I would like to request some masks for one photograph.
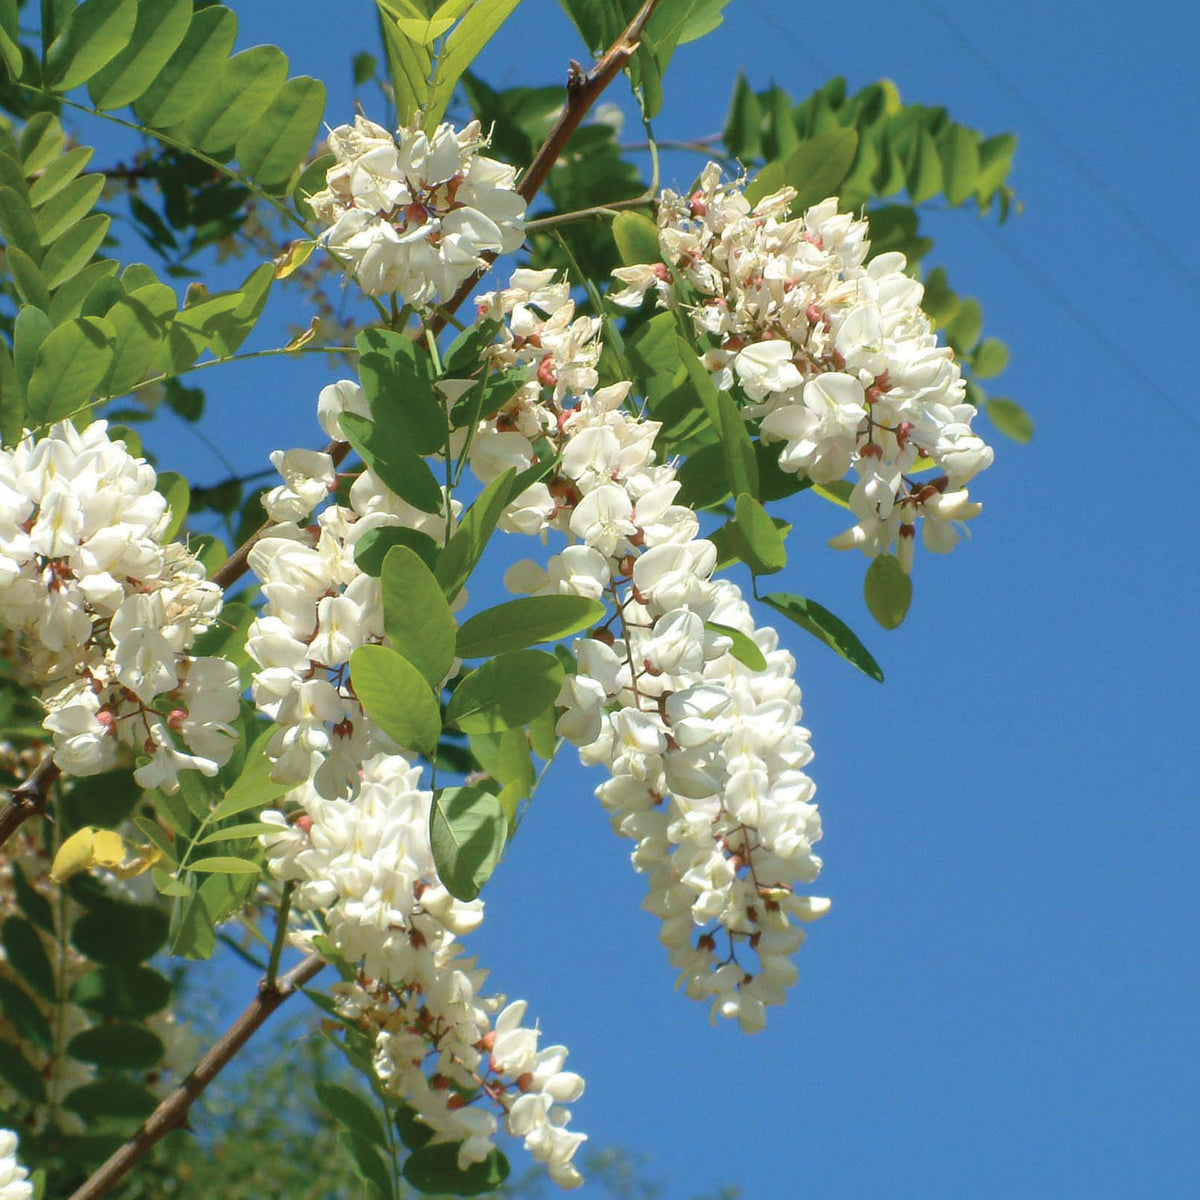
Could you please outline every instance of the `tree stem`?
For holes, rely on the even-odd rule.
[[[31,817],[45,814],[52,785],[60,775],[60,770],[52,758],[52,752],[48,751],[38,765],[23,782],[11,790],[9,802],[0,813],[0,847],[2,847],[21,824]]]
[[[240,1017],[201,1059],[185,1080],[162,1102],[134,1135],[122,1146],[71,1196],[69,1200],[96,1200],[107,1193],[163,1136],[182,1125],[192,1104],[216,1076],[242,1048],[253,1034],[279,1006],[320,971],[326,961],[318,954],[312,954],[272,984],[265,979],[260,982],[257,994]]]

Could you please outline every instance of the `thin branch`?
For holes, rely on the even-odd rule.
[[[0,848],[4,845],[17,828],[29,818],[45,814],[51,787],[60,774],[60,770],[53,760],[49,750],[37,766],[23,782],[11,790],[9,802],[0,813]]]
[[[652,206],[653,201],[652,196],[641,195],[627,199],[612,201],[608,203],[570,212],[554,214],[532,220],[526,223],[526,231],[536,231],[563,225],[591,217],[603,217],[616,215],[620,211],[636,208]]]
[[[265,979],[260,982],[257,994],[240,1017],[201,1059],[191,1073],[156,1109],[133,1136],[122,1146],[71,1196],[69,1200],[96,1200],[107,1193],[163,1136],[184,1124],[189,1108],[220,1071],[232,1060],[253,1034],[281,1004],[326,966],[323,956],[311,954],[271,986]]]

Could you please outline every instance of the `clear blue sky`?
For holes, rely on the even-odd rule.
[[[1196,1195],[1197,965],[1197,562],[1194,399],[1200,271],[1194,223],[1197,19],[1189,6],[901,1],[803,7],[786,0],[732,0],[723,28],[675,57],[658,136],[690,138],[719,130],[739,65],[757,88],[775,80],[799,98],[837,73],[853,88],[889,76],[907,100],[946,105],[959,122],[1021,136],[1014,180],[1024,211],[1003,227],[960,210],[926,216],[953,285],[983,302],[986,332],[1008,341],[1013,364],[992,390],[1019,399],[1037,420],[1037,440],[1025,449],[996,436],[997,464],[971,490],[986,503],[969,543],[944,560],[918,554],[912,615],[894,634],[875,628],[860,599],[864,559],[824,548],[843,515],[815,500],[797,505],[790,566],[778,586],[818,597],[860,631],[889,676],[880,688],[796,630],[782,631],[797,657],[825,826],[823,889],[835,906],[800,953],[801,981],[759,1037],[708,1025],[704,1009],[676,994],[641,888],[591,791],[597,781],[563,755],[487,893],[488,919],[473,941],[498,987],[529,999],[549,1041],[565,1041],[589,1085],[572,1124],[641,1156],[670,1200],[737,1183],[745,1197],[1168,1197]],[[238,467],[256,470],[274,447],[321,441],[311,415],[317,391],[331,376],[311,362],[205,374],[213,436],[229,433]],[[375,40],[371,3],[236,3],[243,46],[270,40],[330,85],[329,123],[350,117],[349,57]],[[494,85],[556,82],[581,48],[554,0],[527,0],[478,69]],[[164,462],[212,483],[220,470],[192,440],[150,440]],[[257,344],[274,344],[291,313],[272,307]],[[611,96],[632,112],[623,79]]]

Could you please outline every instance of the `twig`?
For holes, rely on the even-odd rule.
[[[31,817],[42,815],[46,812],[51,787],[60,774],[60,768],[53,762],[52,752],[48,752],[25,780],[10,791],[10,800],[0,813],[0,846],[4,845],[17,828]]]
[[[133,1136],[122,1146],[71,1196],[69,1200],[96,1200],[107,1193],[161,1138],[184,1123],[190,1106],[223,1068],[228,1064],[254,1033],[279,1006],[320,971],[326,961],[318,954],[311,954],[271,986],[265,979],[259,984],[258,993],[239,1018],[201,1059],[185,1080],[161,1103]]]
[[[624,210],[641,207],[650,207],[653,202],[652,196],[641,195],[627,199],[612,201],[604,204],[570,212],[552,214],[526,222],[526,230],[531,232],[562,225],[595,216],[610,216]]]

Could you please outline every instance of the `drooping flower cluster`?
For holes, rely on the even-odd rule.
[[[237,667],[223,659],[190,654],[195,639],[219,618],[222,591],[206,579],[204,568],[181,543],[162,544],[170,516],[152,467],[109,438],[105,422],[96,421],[80,434],[69,422],[57,423],[40,442],[28,437],[11,450],[0,451],[0,605],[6,625],[26,638],[32,678],[49,712],[43,725],[53,735],[55,763],[68,775],[90,775],[117,765],[121,744],[148,758],[135,773],[142,787],[176,790],[180,770],[195,769],[211,777],[228,758],[234,745],[239,686]]]
[[[354,694],[347,667],[354,648],[384,640],[381,586],[355,562],[356,547],[369,532],[391,526],[410,528],[440,541],[446,534],[446,515],[419,512],[394,495],[366,468],[349,487],[348,504],[328,503],[310,526],[299,526],[335,487],[335,470],[327,454],[290,450],[271,456],[284,479],[263,501],[277,523],[253,548],[248,562],[261,581],[266,604],[248,633],[247,649],[260,667],[252,682],[256,705],[280,727],[267,750],[276,778],[301,784],[286,796],[283,811],[262,815],[280,833],[263,837],[271,871],[279,880],[296,882],[295,912],[312,914],[344,959],[360,965],[359,983],[342,987],[341,1010],[374,1037],[377,1075],[434,1131],[434,1142],[459,1143],[459,1167],[486,1158],[502,1115],[508,1132],[520,1138],[563,1187],[582,1182],[570,1159],[585,1136],[565,1130],[570,1112],[561,1106],[582,1094],[582,1079],[562,1070],[565,1048],[537,1049],[538,1031],[522,1027],[523,1002],[504,1007],[504,997],[478,995],[487,973],[464,955],[456,936],[470,932],[482,919],[482,902],[459,902],[439,882],[428,837],[432,793],[419,787],[420,771],[366,713]],[[343,380],[322,390],[317,415],[328,436],[341,440],[340,413],[370,411],[360,386]]]
[[[368,295],[398,293],[406,304],[422,307],[447,298],[494,255],[514,251],[522,242],[526,202],[515,190],[515,168],[477,153],[486,141],[476,120],[459,132],[444,123],[430,136],[415,124],[398,130],[396,137],[359,114],[353,123],[332,130],[327,141],[338,162],[327,171],[327,187],[309,199],[317,218],[328,227],[323,236],[330,251],[347,264]]]
[[[823,484],[840,479],[852,469],[858,478],[849,500],[858,524],[831,542],[837,548],[857,547],[872,557],[895,547],[902,566],[911,567],[916,521],[921,518],[924,544],[933,552],[948,552],[960,538],[956,523],[975,516],[982,506],[970,500],[965,485],[992,462],[993,452],[970,427],[977,410],[965,398],[965,385],[950,347],[940,346],[921,305],[923,285],[906,275],[904,255],[885,252],[869,262],[868,222],[838,212],[836,199],[827,199],[796,218],[789,214],[796,192],[788,186],[750,205],[739,183],[722,183],[718,165],[709,163],[691,197],[664,190],[658,209],[658,235],[664,262],[621,268],[613,273],[627,286],[611,299],[635,307],[652,287],[663,306],[687,305],[698,337],[713,344],[703,358],[720,388],[738,387],[748,402],[741,411],[748,420],[761,419],[762,440],[783,443],[778,465]],[[935,467],[941,474],[923,479],[914,476]],[[687,294],[679,294],[672,268]]]
[[[28,1172],[17,1160],[18,1138],[15,1132],[3,1128],[0,1132],[0,1200],[30,1200],[33,1194],[33,1185],[28,1180]]]
[[[364,763],[357,792],[349,799],[325,799],[310,782],[287,796],[288,818],[279,812],[264,813],[264,820],[280,827],[279,835],[264,835],[270,869],[278,879],[296,881],[295,909],[321,914],[327,935],[345,958],[360,965],[360,982],[341,986],[340,1009],[373,1036],[376,1073],[392,1093],[405,1101],[434,1132],[434,1142],[459,1143],[459,1169],[488,1155],[502,1115],[508,1132],[521,1138],[559,1184],[571,1188],[582,1181],[570,1160],[585,1136],[565,1130],[570,1114],[563,1106],[582,1095],[583,1079],[561,1069],[567,1052],[561,1045],[537,1051],[538,1031],[521,1025],[526,1004],[480,994],[487,973],[465,956],[455,936],[474,929],[482,918],[483,904],[456,900],[438,881],[428,834],[432,793],[419,788],[420,769],[398,754],[378,754]]]
[[[291,449],[271,456],[285,480],[263,499],[269,514],[277,523],[252,547],[249,568],[260,579],[265,603],[249,631],[246,649],[259,667],[251,683],[255,704],[280,727],[268,749],[275,779],[296,784],[313,778],[320,794],[333,799],[351,793],[357,785],[360,763],[379,751],[394,751],[398,748],[362,710],[347,680],[349,658],[357,647],[384,639],[380,581],[362,571],[355,559],[356,546],[368,532],[393,525],[413,529],[440,541],[445,536],[446,516],[421,512],[391,493],[370,470],[364,469],[349,487],[348,505],[332,503],[323,508],[312,525],[299,525],[330,493],[335,481],[334,465],[326,453]],[[345,379],[322,390],[317,415],[330,438],[343,439],[338,417],[346,410],[365,415],[370,411],[360,385]]]
[[[763,1027],[766,1005],[780,1003],[797,970],[788,959],[805,937],[791,922],[821,916],[829,902],[797,894],[821,869],[812,847],[822,833],[811,780],[801,770],[811,757],[791,655],[778,648],[774,630],[757,628],[736,586],[711,578],[717,555],[690,508],[673,503],[680,486],[672,466],[654,462],[653,442],[660,426],[623,410],[627,383],[579,395],[595,382],[595,371],[563,386],[552,332],[573,328],[571,301],[558,295],[548,279],[524,272],[507,291],[480,299],[483,314],[512,313],[515,329],[505,345],[516,359],[536,353],[541,388],[515,397],[476,439],[505,438],[513,456],[534,455],[529,433],[548,438],[560,453],[558,472],[546,489],[554,504],[543,525],[563,529],[577,541],[541,567],[529,560],[511,568],[505,580],[514,591],[606,597],[616,610],[609,625],[575,642],[579,673],[567,677],[559,698],[559,733],[576,744],[585,763],[603,763],[611,777],[596,790],[618,833],[636,840],[633,864],[648,877],[647,908],[663,920],[662,938],[690,996],[710,1001],[714,1015],[736,1017],[747,1031]],[[734,641],[726,629],[748,639],[764,664],[750,667],[733,655]],[[598,353],[592,328],[583,360]],[[570,346],[571,362],[581,358],[579,345]]]

